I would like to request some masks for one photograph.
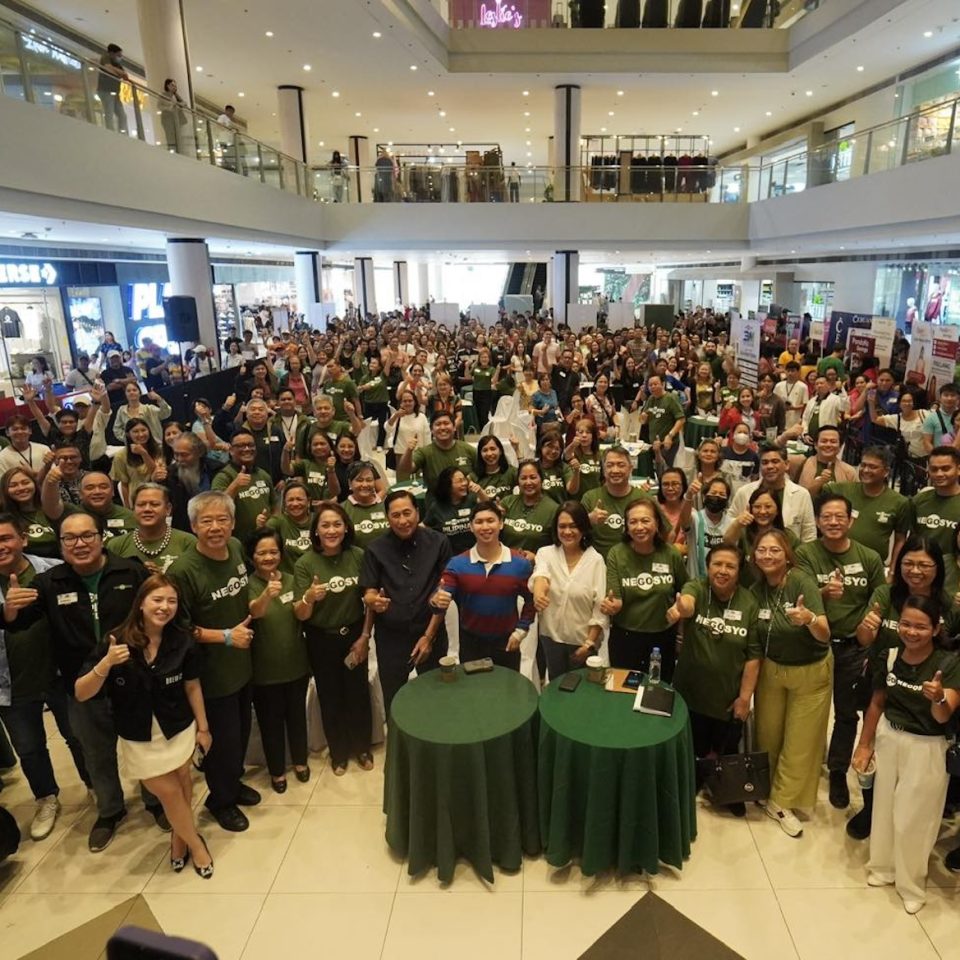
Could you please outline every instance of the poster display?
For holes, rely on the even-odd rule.
[[[907,362],[907,377],[914,382],[925,386],[932,397],[941,385],[953,380],[960,332],[960,328],[951,326],[938,325],[918,320],[913,325],[909,352]]]
[[[744,318],[736,311],[731,311],[731,342],[736,350],[737,365],[741,373],[742,384],[756,388],[758,384],[758,370],[762,329],[761,314],[751,318]]]
[[[847,350],[844,358],[850,371],[861,370],[867,366],[867,360],[875,356],[875,339],[872,335],[851,331],[847,339]]]
[[[846,345],[848,333],[852,329],[869,329],[874,318],[868,314],[860,314],[837,311],[831,311],[829,318],[824,325],[823,346],[823,352],[824,356],[830,353],[837,344]]]
[[[874,340],[874,355],[877,359],[880,368],[889,367],[891,363],[893,346],[897,324],[894,318],[873,317],[870,328],[870,334]]]

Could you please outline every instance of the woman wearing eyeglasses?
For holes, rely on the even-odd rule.
[[[758,632],[764,658],[756,693],[756,728],[758,749],[769,753],[772,792],[764,810],[790,837],[800,837],[803,829],[793,810],[797,808],[812,808],[815,804],[831,702],[833,675],[833,658],[830,649],[830,632],[818,585],[812,577],[796,568],[793,549],[784,531],[772,528],[759,536],[753,548],[753,560],[761,579],[751,588],[759,605]]]

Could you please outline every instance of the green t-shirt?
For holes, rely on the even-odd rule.
[[[312,549],[296,562],[294,577],[295,583],[295,598],[298,603],[316,575],[320,583],[326,587],[327,593],[324,599],[314,604],[313,613],[306,623],[315,628],[329,631],[354,624],[363,618],[364,614],[359,578],[363,552],[359,547],[354,546],[331,558]]]
[[[345,400],[354,400],[359,396],[356,384],[348,376],[344,375],[336,381],[328,380],[322,385],[322,393],[329,397],[334,405],[335,417],[343,419],[346,415],[344,405]]]
[[[566,486],[572,476],[573,472],[569,465],[562,463],[549,468],[543,468],[543,478],[542,489],[544,494],[560,504],[570,499],[577,499],[569,494]]]
[[[888,487],[884,487],[882,492],[874,497],[867,497],[860,482],[833,483],[824,485],[824,493],[838,493],[846,497],[852,504],[854,521],[849,533],[850,538],[877,552],[885,562],[889,555],[891,538],[894,533],[908,534],[911,528],[912,516],[909,499]]]
[[[509,466],[504,471],[491,474],[479,475],[477,481],[480,487],[487,491],[491,498],[499,500],[506,496],[511,495],[517,484],[517,471],[515,467]]]
[[[434,491],[440,473],[449,466],[457,466],[464,470],[471,479],[475,479],[473,470],[476,454],[472,445],[464,441],[456,440],[449,449],[443,450],[434,443],[415,449],[413,453],[413,470],[422,472],[424,483],[430,493]]]
[[[960,496],[941,497],[932,489],[926,489],[912,497],[912,505],[917,532],[925,535],[940,545],[945,557],[955,553],[955,538],[957,525],[960,520]]]
[[[817,376],[825,376],[827,372],[831,369],[835,370],[841,380],[845,377],[846,373],[843,360],[831,355],[829,355],[819,360],[817,364]]]
[[[694,616],[684,621],[682,654],[677,662],[674,684],[692,711],[717,719],[730,719],[732,702],[738,697],[744,666],[747,661],[762,658],[762,650],[757,634],[757,600],[747,589],[740,585],[727,603],[712,595],[706,579],[690,580],[681,592],[695,600]]]
[[[503,372],[500,377],[497,384],[496,391],[499,396],[510,396],[515,392],[517,387],[516,380],[513,374]]]
[[[909,733],[925,736],[946,736],[948,726],[935,720],[931,713],[931,702],[922,694],[922,683],[932,680],[937,671],[941,671],[943,688],[960,689],[960,661],[955,654],[936,647],[921,664],[908,664],[903,659],[903,646],[898,640],[895,645],[876,651],[877,655],[872,658],[873,674],[873,689],[886,691],[885,717],[891,724],[895,724]],[[888,669],[887,649],[897,649],[897,656],[892,665],[892,669]]]
[[[302,526],[283,513],[272,517],[267,521],[267,527],[278,531],[283,541],[283,550],[280,571],[293,574],[296,561],[307,551],[311,548],[310,534],[314,518],[313,514],[309,514]]]
[[[189,547],[196,543],[196,537],[189,533],[171,528],[169,544],[157,554],[152,552],[159,548],[162,541],[148,542],[144,544],[151,553],[139,550],[135,541],[135,532],[112,538],[106,545],[108,553],[123,557],[140,559],[145,565],[154,564],[164,574],[175,560]]]
[[[361,383],[365,388],[362,393],[364,400],[371,403],[389,403],[389,387],[386,379],[381,373],[374,377],[367,373],[362,378]]]
[[[251,475],[251,483],[245,488],[239,489],[234,499],[236,510],[236,515],[233,535],[243,543],[257,528],[256,521],[261,512],[266,511],[268,515],[272,513],[276,502],[276,495],[270,475],[260,468],[253,468]],[[232,462],[216,474],[211,484],[213,490],[225,491],[240,472]]]
[[[35,511],[18,513],[20,517],[26,526],[27,546],[25,553],[47,558],[58,558],[60,554],[57,527],[40,509]]]
[[[166,574],[176,583],[192,626],[221,630],[238,626],[249,616],[247,597],[248,575],[241,544],[232,537],[228,542],[228,558],[221,561],[200,554],[196,544],[190,546],[170,567]],[[197,648],[201,657],[201,684],[205,698],[217,698],[227,696],[240,690],[252,679],[251,650],[219,643],[198,643]]]
[[[637,488],[633,488],[623,497],[612,497],[605,487],[599,487],[588,492],[581,500],[583,506],[589,514],[598,505],[609,513],[604,523],[592,527],[594,547],[606,558],[614,546],[622,542],[625,525],[624,517],[627,508],[631,503],[643,499],[651,499],[649,494]]]
[[[601,487],[601,466],[599,457],[592,454],[584,454],[576,458],[580,465],[580,483],[577,498],[583,502],[584,495]]]
[[[679,420],[683,419],[685,415],[679,402],[674,395],[665,393],[660,399],[649,397],[643,405],[643,411],[648,417],[649,438],[651,443],[656,439],[663,440]]]
[[[99,518],[104,523],[104,543],[115,537],[134,531],[137,527],[136,517],[132,511],[112,502],[107,510],[98,514],[91,510],[72,504],[64,504],[63,517],[76,514],[83,513]]]
[[[811,575],[818,585],[818,589],[824,587],[835,570],[842,571],[844,587],[842,595],[839,599],[824,599],[823,604],[833,638],[845,638],[854,637],[858,626],[874,604],[876,592],[886,584],[884,565],[879,555],[873,550],[851,540],[848,549],[841,553],[832,553],[825,548],[822,539],[803,544],[796,552],[797,567]]]
[[[319,462],[308,457],[297,461],[293,466],[293,476],[301,478],[307,487],[308,494],[312,503],[323,500],[329,500],[334,499],[330,491],[330,486],[328,480],[328,468],[325,462]]]
[[[473,505],[477,502],[474,494],[470,493],[463,501],[456,505],[441,502],[434,498],[428,504],[423,523],[428,527],[444,534],[449,539],[452,552],[455,555],[470,549],[475,544],[475,538],[470,529],[470,515]]]
[[[5,626],[4,639],[11,680],[11,701],[13,705],[39,699],[49,688],[56,674],[52,650],[50,628],[46,617],[42,616],[30,626],[17,632],[15,624]],[[29,587],[38,575],[29,561],[27,568],[17,576],[20,587]],[[0,576],[0,587],[5,597],[9,584],[9,576]]]
[[[623,606],[619,614],[612,618],[613,624],[627,630],[644,633],[655,633],[664,631],[669,627],[665,613],[688,580],[686,565],[681,553],[671,545],[663,545],[646,555],[637,553],[630,544],[621,542],[613,546],[606,558],[607,572],[607,590],[613,592],[615,598],[623,600]]]
[[[382,536],[389,530],[389,524],[387,520],[383,503],[379,501],[369,505],[361,505],[348,498],[342,505],[354,525],[355,535],[354,541],[355,545],[365,550],[370,543]]]
[[[87,575],[80,575],[80,578],[84,585],[89,597],[93,622],[98,643],[102,640],[99,616],[99,584],[102,578],[103,568]]]
[[[281,591],[279,596],[270,601],[266,616],[252,620],[254,639],[251,646],[253,683],[258,686],[284,683],[309,675],[309,665],[301,622],[296,619],[293,609],[295,602],[300,599],[295,592],[293,575],[281,572]],[[255,574],[250,576],[247,588],[248,603],[258,598],[266,587],[266,582]]]
[[[898,627],[900,611],[893,603],[891,585],[885,584],[875,593],[874,602],[879,609],[881,617],[881,625],[875,641],[871,646],[870,651],[885,650],[897,645],[899,641]],[[955,586],[951,587],[948,576],[940,600],[941,615],[944,626],[944,636],[955,637],[960,631],[960,609],[954,604]]]
[[[748,530],[744,529],[740,534],[739,545],[744,557],[740,575],[740,584],[748,588],[763,579],[753,564],[753,546],[756,539],[750,537]],[[783,531],[791,548],[795,554],[801,545],[799,538],[788,528]]]
[[[484,367],[478,365],[473,367],[472,371],[474,392],[488,392],[492,390],[492,378],[496,371],[496,367],[492,366]]]
[[[772,588],[763,577],[751,589],[759,605],[758,620],[758,636],[766,658],[783,665],[806,665],[822,660],[829,652],[829,643],[818,643],[807,626],[794,626],[787,617],[785,610],[787,606],[793,606],[800,595],[804,596],[804,605],[816,615],[824,615],[824,606],[815,580],[806,572],[796,568],[790,570],[782,588]]]
[[[310,442],[317,433],[323,433],[327,438],[333,450],[338,438],[345,435],[352,435],[352,429],[349,423],[341,420],[331,420],[327,427],[322,427],[316,420],[311,418],[300,428],[296,442],[296,452],[299,457],[308,457],[310,450]]]
[[[511,495],[501,500],[501,506],[505,512],[504,525],[501,536],[501,542],[512,549],[535,553],[538,549],[551,543],[554,518],[559,508],[555,500],[543,495],[533,507],[525,505],[522,495]]]

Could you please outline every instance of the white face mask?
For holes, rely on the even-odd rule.
[[[749,435],[742,433],[736,433],[734,436],[734,442],[740,445],[748,445],[750,441]]]

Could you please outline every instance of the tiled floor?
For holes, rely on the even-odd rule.
[[[528,860],[517,874],[500,874],[491,888],[462,863],[452,884],[441,888],[434,873],[412,879],[385,845],[381,810],[383,750],[377,752],[377,769],[367,774],[352,766],[345,778],[335,778],[319,757],[311,759],[315,777],[305,786],[292,779],[286,795],[273,795],[262,771],[249,780],[264,792],[265,803],[250,812],[252,828],[244,835],[227,835],[202,815],[201,822],[216,861],[216,878],[204,883],[189,870],[174,876],[166,864],[167,841],[135,800],[115,842],[100,856],[86,852],[86,836],[94,816],[85,791],[75,781],[63,743],[54,738],[51,745],[63,789],[64,809],[53,836],[38,844],[26,839],[14,860],[0,864],[0,960],[15,960],[140,893],[164,930],[208,942],[222,960],[275,960],[279,957],[422,958],[455,952],[459,960],[563,960],[577,957],[650,889],[749,960],[960,960],[960,879],[944,870],[940,858],[955,843],[960,823],[948,824],[932,865],[928,905],[915,917],[907,916],[891,888],[871,889],[864,882],[865,846],[848,841],[842,828],[847,815],[829,808],[824,795],[801,840],[791,840],[757,808],[741,821],[700,807],[698,839],[686,868],[646,878],[583,877],[576,867],[555,871],[542,860]],[[26,829],[34,807],[23,777],[12,771],[0,798]],[[88,960],[78,955],[64,953],[64,960]]]

